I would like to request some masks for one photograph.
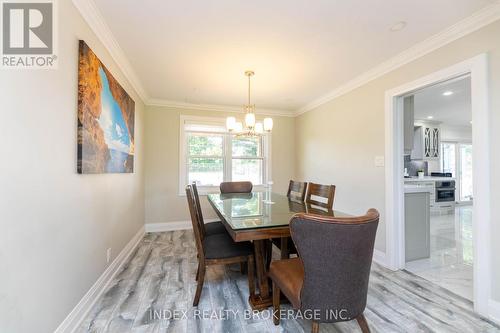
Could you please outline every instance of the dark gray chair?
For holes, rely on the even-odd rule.
[[[186,193],[198,255],[198,268],[196,278],[198,282],[194,300],[192,305],[197,307],[201,294],[207,265],[225,265],[239,263],[247,263],[249,290],[251,295],[255,293],[254,274],[254,257],[252,244],[249,242],[234,242],[228,233],[224,233],[209,235],[203,235],[198,218],[197,209],[193,194],[192,188],[189,184],[186,188]]]
[[[239,182],[222,182],[220,185],[220,191],[222,194],[231,193],[248,193],[252,192],[253,186],[251,182],[247,181],[241,181]]]
[[[202,233],[205,235],[209,235],[222,233],[226,233],[227,231],[221,221],[212,222],[204,223],[204,220],[200,201],[196,183],[194,181],[191,186],[197,209],[198,220],[200,224]]]
[[[370,332],[368,325],[363,314],[366,304],[369,278],[379,214],[376,209],[370,209],[365,216],[340,218],[305,214],[301,213],[295,215],[290,222],[291,235],[299,254],[299,258],[280,260],[271,263],[269,275],[273,282],[273,303],[274,309],[273,318],[274,324],[279,325],[280,298],[281,292],[289,299],[294,308],[303,312],[307,310],[316,314],[312,327],[312,333],[319,332],[319,322],[331,323],[356,319],[363,332]]]

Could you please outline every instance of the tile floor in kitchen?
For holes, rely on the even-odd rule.
[[[406,270],[411,272],[459,295],[470,300],[473,300],[473,258],[472,225],[472,205],[468,206],[457,206],[453,214],[443,215],[432,215],[430,220],[431,252],[431,258],[413,261],[406,264]]]

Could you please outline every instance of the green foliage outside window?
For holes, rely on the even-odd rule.
[[[189,133],[187,137],[188,165],[189,181],[196,181],[203,185],[212,185],[220,183],[222,181],[224,170],[224,135],[220,134],[194,133]],[[231,137],[232,176],[233,181],[240,180],[249,180],[257,184],[262,183],[262,163],[260,159],[262,154],[261,147],[261,139],[256,137],[245,138]]]

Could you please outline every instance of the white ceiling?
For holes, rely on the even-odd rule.
[[[471,82],[469,77],[426,88],[415,93],[415,119],[427,120],[427,117],[432,116],[432,120],[442,122],[443,125],[465,127],[471,127],[472,112],[471,109]],[[449,91],[454,93],[449,96],[443,96],[443,93]]]
[[[253,82],[253,101],[257,107],[282,110],[296,110],[388,59],[465,18],[494,1],[490,0],[421,0],[417,1],[383,0],[293,0],[261,0],[245,1],[223,0],[184,0],[180,1],[134,0],[94,0],[98,8],[150,98],[197,104],[241,105],[246,101],[246,79],[242,73],[249,68],[256,72]],[[390,28],[398,21],[407,21],[407,27],[400,32],[391,32]]]

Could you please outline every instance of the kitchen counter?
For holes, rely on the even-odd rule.
[[[424,193],[426,192],[431,193],[434,191],[434,187],[430,186],[412,185],[405,184],[404,187],[404,193]]]
[[[408,178],[404,178],[404,182],[420,182],[439,181],[454,181],[455,179],[456,178],[448,177],[438,177],[426,176],[423,178],[414,177]]]

